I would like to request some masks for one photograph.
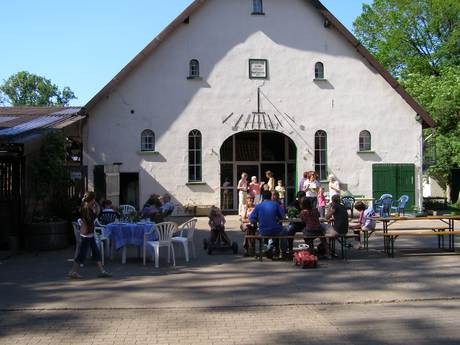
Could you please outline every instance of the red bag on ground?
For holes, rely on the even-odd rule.
[[[300,266],[303,268],[316,268],[317,266],[318,257],[312,254],[308,251],[308,245],[306,249],[302,247],[295,251],[294,255],[293,256],[293,261],[296,266]]]

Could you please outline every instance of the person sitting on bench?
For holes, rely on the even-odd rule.
[[[164,194],[161,198],[160,196],[160,200],[162,204],[160,208],[160,210],[163,216],[166,217],[171,215],[174,210],[174,206],[172,202],[171,203],[171,198],[169,194]]]
[[[331,204],[329,209],[326,215],[326,220],[329,222],[334,221],[332,226],[335,232],[340,235],[344,235],[347,234],[349,225],[348,218],[348,213],[346,207],[340,203],[340,196],[338,194],[331,196]]]
[[[296,198],[288,207],[288,218],[298,218],[301,211],[301,201],[305,196],[305,192],[300,190],[297,194]],[[292,236],[298,232],[302,232],[305,226],[304,222],[290,222],[287,228],[287,235]],[[292,252],[293,246],[293,240],[289,238],[288,243],[288,248],[290,252]]]
[[[376,221],[372,218],[376,215],[374,210],[371,206],[367,207],[367,205],[360,201],[355,204],[354,208],[360,212],[360,216],[359,219],[358,224],[351,226],[352,229],[361,229],[367,231],[375,229],[376,225]],[[363,248],[362,247],[360,231],[356,231],[355,234],[359,235],[359,249]]]
[[[324,252],[324,258],[330,259],[329,247],[326,238],[324,238],[326,231],[321,225],[319,219],[319,213],[317,208],[313,206],[312,199],[308,198],[303,198],[301,202],[302,212],[301,210],[300,217],[305,224],[304,236],[313,236],[305,242],[313,249],[314,239],[315,236],[320,237],[321,242]]]
[[[284,210],[280,206],[278,202],[271,200],[272,194],[270,190],[264,190],[262,193],[262,202],[256,206],[249,216],[249,219],[252,224],[258,224],[259,234],[263,236],[283,236],[287,235],[287,232],[279,222],[279,220],[283,219],[285,216]],[[275,250],[279,251],[280,247],[279,240],[275,240],[274,243]],[[273,252],[270,246],[267,251],[267,256],[272,256]],[[283,251],[285,251],[285,240],[281,243]]]

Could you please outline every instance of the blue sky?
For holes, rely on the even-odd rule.
[[[28,0],[3,1],[0,9],[0,81],[7,79],[11,75],[22,70],[44,76],[60,87],[69,86],[79,98],[70,104],[74,105],[84,105],[166,26],[184,9],[190,4],[192,0],[77,0],[70,1],[54,0],[32,1]],[[372,0],[322,0],[323,4],[346,26],[351,30],[353,21],[361,12],[363,3],[370,3]]]

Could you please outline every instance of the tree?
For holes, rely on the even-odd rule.
[[[423,105],[427,111],[431,114],[437,125],[436,131],[427,130],[430,134],[434,135],[434,141],[436,149],[436,163],[428,168],[428,173],[437,180],[444,189],[448,188],[451,183],[451,167],[460,167],[460,66],[446,66],[441,68],[438,75],[433,75],[429,76],[418,74],[409,74],[407,78],[403,83],[408,92],[414,95],[418,102]]]
[[[59,105],[64,106],[68,105],[69,101],[76,98],[75,94],[69,87],[65,87],[61,92],[57,85],[53,84],[50,80],[38,75],[32,74],[26,71],[21,71],[9,77],[0,87],[0,89],[6,97],[6,102],[14,106],[52,106]]]
[[[460,167],[460,6],[459,0],[375,0],[371,5],[363,5],[363,13],[354,21],[354,30],[357,37],[407,90],[432,116],[436,124],[436,131],[426,130],[426,134],[433,134],[436,151],[436,161],[428,170],[428,174],[434,178],[446,189],[451,185],[451,168]]]
[[[446,64],[454,65],[460,63],[460,30],[459,26],[460,4],[459,0],[375,0],[371,5],[363,4],[363,13],[354,21],[354,31],[357,37],[394,76],[402,76],[406,73],[437,74],[441,65]]]

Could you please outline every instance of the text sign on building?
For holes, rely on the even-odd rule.
[[[250,59],[249,62],[249,78],[252,79],[267,79],[268,77],[268,61],[265,59]]]

